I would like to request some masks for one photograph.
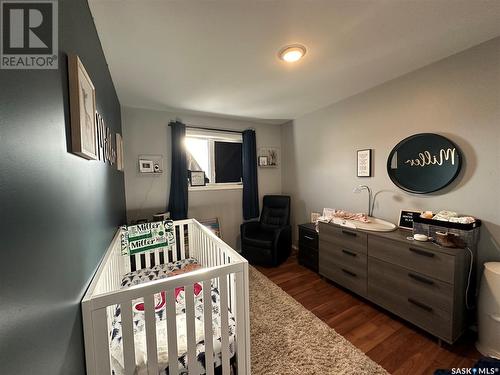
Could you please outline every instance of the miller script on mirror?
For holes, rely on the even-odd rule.
[[[442,166],[445,162],[450,161],[451,165],[455,165],[456,153],[456,148],[449,148],[445,149],[441,149],[438,154],[433,154],[429,151],[420,152],[417,159],[409,159],[405,161],[405,164],[408,164],[412,167],[423,167],[433,165],[437,165]]]

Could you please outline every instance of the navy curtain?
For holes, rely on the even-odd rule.
[[[172,152],[171,165],[171,179],[169,201],[168,210],[172,219],[175,220],[187,219],[188,207],[188,183],[187,158],[184,144],[184,140],[186,133],[186,127],[183,123],[176,121],[169,124],[171,128],[171,148]]]
[[[259,216],[259,205],[258,188],[257,167],[256,144],[255,130],[245,130],[242,135],[243,140],[242,147],[242,167],[243,189],[243,216],[245,220],[248,220]]]

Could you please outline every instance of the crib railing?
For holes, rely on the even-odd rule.
[[[165,291],[166,299],[167,342],[169,353],[178,353],[175,298],[175,288],[184,287],[186,306],[186,328],[188,369],[190,374],[200,370],[196,367],[195,307],[193,287],[195,283],[201,283],[203,287],[205,358],[207,374],[214,374],[212,324],[212,307],[211,288],[214,284],[220,292],[222,374],[230,374],[229,332],[229,311],[233,314],[236,320],[236,364],[238,374],[250,374],[249,300],[248,285],[248,263],[235,251],[194,219],[174,222],[178,247],[173,251],[162,253],[156,249],[146,253],[141,259],[136,255],[132,262],[129,257],[121,255],[120,230],[115,236],[82,302],[87,371],[91,375],[111,374],[110,347],[110,333],[113,310],[116,305],[121,305],[123,363],[126,374],[134,374],[136,366],[133,325],[132,300],[143,299],[144,307],[148,374],[159,374],[158,362],[154,295]],[[120,289],[121,280],[124,274],[131,269],[131,263],[145,267],[156,264],[169,262],[194,256],[204,267],[192,272],[126,288]],[[177,374],[177,355],[169,355],[169,374]]]

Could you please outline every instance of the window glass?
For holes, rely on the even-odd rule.
[[[187,159],[188,170],[193,171],[205,171],[206,177],[210,178],[210,164],[209,143],[208,139],[199,138],[191,137],[186,137],[186,141]]]
[[[210,185],[221,184],[241,184],[242,178],[242,137],[240,133],[226,133],[201,129],[189,128],[186,132],[186,136],[185,141],[187,157],[187,165],[189,171],[204,171],[206,176],[206,183]]]
[[[214,149],[215,155],[215,183],[237,183],[241,182],[242,176],[242,143],[216,141]]]

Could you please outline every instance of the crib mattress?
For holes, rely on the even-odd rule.
[[[174,270],[182,269],[188,264],[197,264],[196,259],[190,258],[184,260],[127,273],[122,280],[122,288],[150,281],[168,277]],[[133,301],[133,320],[136,366],[136,374],[147,374],[147,358],[144,313],[141,301]],[[156,327],[158,354],[159,374],[168,374],[167,323],[166,325],[165,294],[155,296]],[[185,299],[184,290],[178,289],[176,293],[176,312],[178,356],[178,368],[180,374],[187,374],[187,349]],[[195,284],[194,288],[195,298],[195,319],[196,353],[198,373],[205,374],[204,314],[203,296],[201,284]],[[124,375],[120,305],[116,305],[112,326],[110,348],[112,371],[114,375]],[[221,329],[220,298],[218,289],[213,285],[211,286],[214,363],[216,367],[222,365],[221,342]],[[235,317],[229,312],[229,353],[232,358],[235,353]]]

